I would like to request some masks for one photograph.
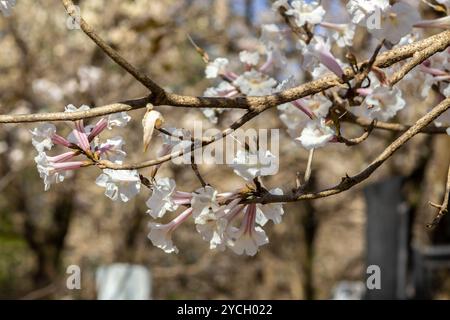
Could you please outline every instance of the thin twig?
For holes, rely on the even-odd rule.
[[[445,191],[444,198],[442,204],[437,204],[430,202],[428,203],[432,206],[438,209],[438,213],[434,219],[431,223],[426,226],[430,228],[437,226],[443,217],[447,214],[448,210],[450,191],[450,165],[449,163],[447,178]]]
[[[405,132],[412,126],[398,123],[391,123],[378,121],[373,125],[375,129],[397,132]],[[347,114],[340,120],[342,121],[351,123],[356,124],[364,128],[370,127],[373,121],[360,117],[358,117],[348,111]],[[446,134],[446,128],[444,127],[429,126],[422,129],[419,133],[434,134]]]
[[[440,51],[440,47],[439,43],[435,43],[420,51],[418,51],[412,56],[410,60],[405,63],[401,68],[392,75],[389,81],[389,85],[392,87],[398,82],[405,77],[405,75],[411,71],[414,68],[419,65],[432,56],[438,51]]]
[[[352,146],[357,145],[365,141],[370,135],[375,127],[377,121],[375,120],[374,119],[368,127],[365,127],[365,132],[359,137],[351,139],[348,139],[340,135],[337,138],[339,142],[344,143],[348,146]]]

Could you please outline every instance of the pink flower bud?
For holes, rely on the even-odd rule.
[[[74,170],[80,168],[85,163],[82,161],[76,161],[72,162],[65,162],[53,163],[53,166],[56,171],[61,171]]]
[[[96,124],[92,130],[88,137],[88,140],[91,141],[98,135],[107,127],[108,123],[108,122],[106,118],[101,118]]]
[[[77,155],[77,153],[72,151],[70,151],[59,155],[50,157],[51,156],[47,156],[47,159],[51,162],[55,163],[62,162],[69,160]]]
[[[71,147],[72,145],[68,140],[63,137],[58,135],[59,134],[53,134],[51,138],[53,143],[59,145],[61,145],[67,147]]]

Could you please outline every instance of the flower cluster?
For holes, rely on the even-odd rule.
[[[198,189],[191,193],[176,190],[175,180],[167,178],[160,178],[153,186],[153,193],[147,202],[148,212],[153,218],[162,218],[166,213],[175,211],[181,206],[185,207],[182,212],[172,220],[165,224],[152,222],[149,224],[150,232],[148,236],[154,245],[168,253],[179,252],[172,239],[173,232],[184,222],[189,218],[193,219],[197,230],[203,239],[208,242],[210,249],[217,249],[222,251],[229,248],[237,254],[255,255],[259,247],[269,242],[268,238],[262,227],[270,220],[276,223],[280,223],[284,212],[281,204],[269,204],[265,205],[255,204],[242,204],[243,197],[247,196],[256,190],[251,189],[224,193],[220,193],[214,188],[208,185]],[[281,189],[275,189],[268,192],[279,195],[283,193]]]
[[[70,171],[92,164],[100,160],[108,160],[114,163],[122,163],[127,153],[122,150],[124,143],[123,138],[119,136],[107,139],[103,143],[98,136],[106,129],[125,126],[131,118],[123,111],[122,113],[113,114],[106,118],[102,118],[93,125],[85,125],[83,120],[74,121],[71,132],[65,137],[57,134],[55,124],[43,124],[32,130],[32,143],[38,153],[35,160],[40,177],[44,180],[45,190],[49,189],[52,184],[61,182],[69,175]],[[105,169],[96,181],[98,185],[106,188],[105,194],[112,199],[119,199],[126,202],[139,191],[140,185],[139,177],[136,171],[114,171]],[[63,147],[67,151],[51,157],[46,153],[56,145]],[[69,105],[65,108],[65,112],[87,111],[91,107],[84,105],[78,108],[73,105]]]

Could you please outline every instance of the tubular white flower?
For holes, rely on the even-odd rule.
[[[164,216],[167,211],[171,212],[177,210],[178,204],[174,201],[173,197],[176,187],[176,182],[172,179],[166,178],[156,179],[156,182],[153,186],[153,191],[151,197],[147,200],[146,204],[149,209],[147,212],[149,214],[154,218],[160,218]]]
[[[217,212],[210,211],[206,214],[197,217],[195,221],[197,230],[205,241],[210,242],[210,249],[218,249],[222,251],[225,250],[228,239],[228,235],[229,223],[235,215],[241,212],[244,207],[243,205],[239,205],[240,199],[235,199],[227,205],[221,207]]]
[[[167,253],[178,253],[178,248],[174,244],[172,240],[172,235],[175,230],[192,214],[192,210],[193,209],[189,208],[184,211],[177,217],[167,224],[149,223],[150,233],[149,231],[148,237],[151,241],[153,245],[163,250]]]
[[[238,92],[235,87],[228,82],[222,80],[217,87],[210,87],[205,90],[203,96],[208,97],[232,97],[238,94]],[[224,109],[218,108],[202,108],[202,112],[209,121],[214,124],[217,124],[218,120],[217,114],[223,113]]]
[[[315,117],[320,118],[320,117],[324,118],[328,115],[329,111],[333,104],[332,103],[328,98],[323,95],[319,94],[314,96],[310,98],[305,98],[294,101],[294,107],[297,102],[307,110],[311,112],[312,112]]]
[[[101,144],[98,149],[100,155],[100,159],[106,159],[114,163],[122,164],[126,156],[126,152],[122,150],[123,146],[125,143],[122,137],[118,136],[106,140],[106,142]]]
[[[302,54],[301,61],[302,59],[302,68],[306,70],[311,72],[315,69],[320,66],[319,63],[323,64],[327,68],[334,73],[339,77],[343,77],[343,70],[341,66],[341,62],[336,58],[335,58],[331,52],[331,45],[329,41],[321,37],[317,36],[310,43],[306,45],[304,42],[300,41],[300,47]]]
[[[192,195],[191,206],[193,210],[193,217],[196,219],[204,215],[207,215],[210,211],[214,212],[219,209],[219,205],[217,201],[217,194],[218,194],[217,190],[210,186],[206,186],[196,190]]]
[[[75,121],[75,128],[72,133],[77,141],[77,145],[83,150],[86,152],[90,152],[91,147],[90,144],[88,137],[89,133],[88,132],[85,128],[83,124],[83,120],[77,120],[79,121]]]
[[[307,123],[309,119],[305,114],[305,112],[301,110],[292,103],[289,103],[278,106],[278,110],[280,111],[280,119],[287,128],[288,134],[293,138],[300,136],[301,132]]]
[[[401,90],[396,87],[391,88],[384,86],[379,86],[373,89],[372,93],[367,96],[366,97],[363,103],[363,109],[367,116],[372,119],[377,119],[382,121],[386,121],[390,119],[396,115],[398,111],[402,110],[406,104],[405,100],[402,98],[402,94]]]
[[[67,171],[72,170],[79,168],[84,164],[80,161],[68,162],[63,162],[71,159],[75,155],[73,152],[69,152],[56,157],[50,157],[45,154],[45,152],[39,152],[39,154],[34,158],[40,178],[44,180],[45,191],[49,190],[50,186],[53,184],[59,183],[63,181],[67,174]]]
[[[342,48],[348,46],[352,46],[353,42],[353,37],[354,39],[356,25],[351,23],[349,24],[336,24],[325,22],[323,22],[319,25],[326,28],[330,31],[331,36],[338,46]]]
[[[254,256],[257,252],[259,247],[268,243],[269,241],[264,231],[261,227],[255,227],[256,217],[256,203],[248,205],[242,222],[240,228],[232,228],[230,232],[230,236],[231,240],[227,244],[236,254],[241,255],[245,253],[250,256]]]
[[[107,127],[108,123],[109,122],[105,119],[107,118],[101,118],[95,125],[89,133],[88,140],[91,141],[97,136]]]
[[[96,179],[96,184],[101,187],[105,187],[105,195],[114,201],[119,200],[123,202],[127,202],[139,193],[141,185],[139,174],[136,170],[120,170],[104,169],[102,174]]]
[[[73,105],[74,104],[70,104],[65,107],[65,112],[71,112],[86,111],[90,110],[90,107],[86,105],[82,105],[78,108]]]
[[[296,138],[295,140],[300,142],[305,148],[309,150],[315,148],[323,147],[324,146],[335,138],[336,134],[335,130],[331,127],[327,125],[326,121],[323,117],[319,119],[313,120],[308,121],[307,125],[303,130],[300,137]]]
[[[258,211],[268,220],[274,221],[272,222],[276,224],[282,223],[281,222],[284,212],[282,204],[276,203],[272,203],[270,204],[257,204],[257,211]],[[269,191],[269,192],[274,195],[283,195],[283,191],[279,188],[276,188]],[[266,223],[262,223],[263,226]]]

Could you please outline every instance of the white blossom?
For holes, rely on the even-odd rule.
[[[335,41],[338,46],[342,48],[348,46],[352,46],[355,33],[356,25],[351,23],[349,24],[335,24],[322,22],[320,26],[326,27],[329,31],[331,35],[331,38]]]
[[[352,21],[353,23],[367,26],[367,19],[373,15],[377,10],[382,10],[386,9],[389,5],[389,0],[350,0],[347,4],[347,9],[352,17]]]
[[[48,123],[44,123],[35,128],[31,131],[30,131],[32,135],[32,143],[38,152],[42,152],[46,149],[49,150],[53,147],[52,137],[56,132],[56,127],[52,124]]]
[[[260,57],[259,53],[257,52],[241,51],[239,55],[240,61],[245,64],[250,66],[254,66],[258,65],[258,64]]]
[[[317,36],[308,44],[306,44],[302,41],[299,42],[299,46],[302,53],[301,60],[302,68],[306,70],[311,72],[322,64],[338,76],[341,77],[343,76],[343,70],[341,66],[342,63],[336,58],[335,58],[331,52],[331,44],[329,40],[319,36]]]
[[[211,211],[216,211],[219,209],[219,205],[217,201],[217,194],[218,194],[217,190],[210,186],[206,186],[196,190],[192,195],[191,206],[193,210],[193,217],[197,220],[198,218],[202,218],[202,216],[207,214]]]
[[[309,119],[305,114],[305,113],[291,103],[288,103],[278,106],[278,110],[280,111],[280,119],[287,128],[288,134],[293,138],[300,136],[301,132]]]
[[[74,152],[68,152],[55,157],[50,157],[44,152],[40,152],[34,159],[40,176],[44,181],[45,189],[46,192],[50,187],[51,185],[62,182],[66,176],[68,171],[80,168],[84,162],[78,161],[74,161],[70,162],[68,161],[76,155]]]
[[[131,119],[131,117],[125,112],[118,112],[120,113],[115,113],[108,116],[108,126],[107,124],[108,129],[112,129],[114,127],[124,127]]]
[[[328,143],[334,139],[336,134],[335,130],[327,124],[325,118],[321,118],[317,119],[308,121],[307,125],[303,130],[300,137],[296,138],[295,140],[300,142],[306,149],[311,149],[325,146]]]
[[[287,15],[291,15],[295,18],[295,22],[297,26],[301,27],[307,23],[314,24],[312,25],[322,22],[324,16],[326,12],[325,11],[318,1],[294,0],[291,4],[292,8],[287,10],[286,13]]]
[[[63,182],[66,174],[66,172],[59,172],[55,170],[51,163],[48,159],[46,154],[44,152],[40,152],[34,159],[41,179],[44,179],[45,191],[49,190],[50,186],[57,183]]]
[[[276,80],[256,70],[252,70],[244,73],[237,78],[233,83],[237,87],[239,87],[240,91],[244,94],[251,96],[259,96],[268,95],[275,91],[274,90],[277,84]]]
[[[167,224],[153,223],[149,223],[150,233],[149,231],[148,237],[151,241],[153,245],[163,250],[167,253],[178,253],[178,248],[174,244],[172,240],[172,235],[176,228],[188,218],[192,214],[192,209],[188,208],[182,213],[177,217]]]
[[[224,218],[220,218],[216,219],[216,217],[212,214],[207,217],[205,215],[203,218],[203,223],[196,223],[196,228],[204,240],[210,242],[210,249],[217,249],[223,251],[226,247],[226,242],[227,240],[226,235],[226,230],[228,226],[228,221]]]
[[[86,111],[90,110],[90,107],[86,105],[82,105],[78,108],[72,104],[70,104],[65,107],[65,112],[73,112]]]
[[[332,103],[326,96],[322,95],[318,94],[320,95],[315,95],[314,97],[307,99],[305,99],[297,100],[297,102],[302,104],[305,108],[313,113],[316,117],[320,118],[324,118],[328,115],[329,111],[333,104]]]
[[[228,59],[224,58],[216,58],[213,62],[209,62],[205,70],[205,72],[206,78],[213,79],[217,77],[221,74],[224,73],[227,66],[229,62]]]
[[[119,200],[123,202],[127,202],[139,193],[141,185],[140,178],[137,170],[120,170],[104,169],[102,174],[96,179],[96,184],[101,187],[105,187],[105,195],[114,201]]]
[[[273,221],[273,223],[277,224],[281,223],[282,217],[284,213],[283,207],[282,204],[276,203],[270,203],[268,204],[257,204],[257,212],[261,213],[264,217],[265,219]],[[279,188],[276,188],[271,190],[270,189],[269,193],[275,195],[283,195],[283,191]],[[263,226],[266,223],[262,223]]]
[[[372,119],[377,119],[382,121],[386,121],[390,119],[396,115],[398,111],[402,110],[406,104],[405,100],[402,98],[402,94],[401,90],[396,87],[391,88],[384,86],[379,86],[374,88],[372,93],[367,96],[366,97],[363,104],[364,112]]]
[[[122,150],[123,146],[125,143],[122,137],[118,136],[105,140],[107,141],[99,145],[100,157],[102,159],[107,159],[113,163],[122,164],[124,159],[126,155],[126,152]]]
[[[168,178],[162,178],[156,180],[156,182],[153,186],[153,191],[151,197],[147,200],[146,204],[149,209],[147,212],[154,218],[160,218],[164,216],[167,211],[173,212],[173,211],[177,210],[178,206],[174,201],[172,197],[175,191],[176,185],[175,180]]]
[[[238,92],[235,87],[228,82],[222,80],[217,87],[211,87],[206,89],[203,96],[208,97],[231,97],[239,93]],[[217,115],[225,110],[221,108],[202,108],[202,112],[209,121],[214,124],[217,124],[218,120]]]
[[[230,240],[227,244],[235,253],[240,255],[245,254],[253,256],[257,253],[259,247],[268,243],[269,241],[263,229],[259,226],[255,226],[256,218],[256,204],[252,204],[247,207],[246,212],[240,227],[238,228],[232,227],[230,231]]]

